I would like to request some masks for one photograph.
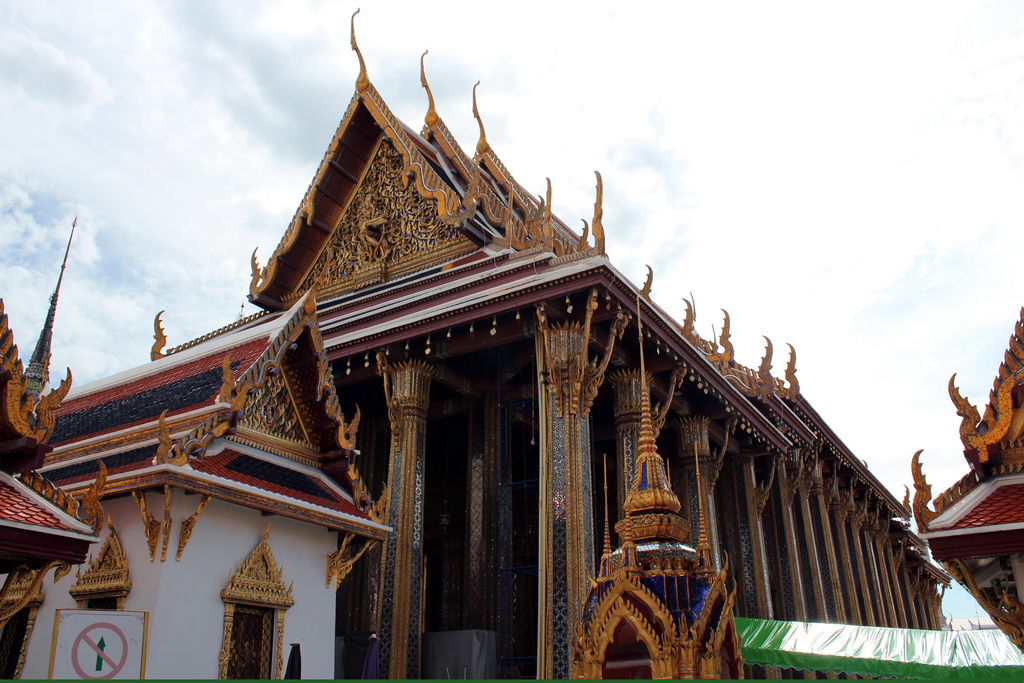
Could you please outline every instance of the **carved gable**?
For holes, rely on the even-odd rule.
[[[472,250],[475,245],[453,224],[448,224],[439,218],[436,203],[423,197],[404,172],[404,160],[389,140],[383,138],[357,190],[330,238],[296,292],[302,294],[314,286],[320,298],[380,282],[449,260]]]
[[[312,447],[300,423],[300,414],[293,402],[286,379],[279,373],[267,377],[263,385],[251,391],[246,401],[242,423],[245,427],[260,433]]]

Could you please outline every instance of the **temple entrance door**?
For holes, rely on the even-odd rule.
[[[606,648],[602,668],[602,679],[652,679],[652,673],[649,649],[645,644],[639,640],[635,629],[627,621],[621,621],[615,629],[613,640]]]

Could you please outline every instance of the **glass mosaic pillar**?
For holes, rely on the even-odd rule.
[[[836,489],[829,503],[836,532],[838,559],[845,588],[847,623],[852,624],[863,624],[864,620],[857,595],[857,583],[854,576],[855,561],[848,540],[848,520],[850,509],[843,494],[839,492],[837,483]]]
[[[434,370],[433,366],[423,361],[411,361],[390,365],[382,355],[378,355],[378,364],[383,377],[391,431],[388,490],[389,502],[387,523],[394,530],[385,541],[382,553],[380,611],[380,668],[390,678],[417,678],[420,674],[420,654],[422,623],[422,595],[424,472],[426,425],[430,383]]]
[[[902,550],[898,547],[894,548],[894,544],[887,539],[884,548],[884,556],[883,561],[888,572],[894,597],[896,620],[896,626],[902,628],[907,628],[908,621],[904,601],[900,594],[901,588],[898,575],[899,569],[894,553],[894,551]]]
[[[824,571],[830,600],[836,621],[840,623],[849,623],[846,608],[845,594],[838,553],[835,540],[832,533],[832,526],[830,518],[830,506],[826,499],[823,482],[819,478],[812,501],[816,519],[821,533],[820,541],[823,552],[821,556],[825,565]]]
[[[770,596],[771,578],[768,569],[767,553],[764,541],[764,532],[762,520],[763,505],[767,502],[767,491],[762,492],[756,481],[755,455],[744,453],[735,458],[741,485],[740,505],[743,506],[743,526],[741,530],[741,544],[745,552],[737,560],[742,563],[744,577],[749,577],[742,584],[749,594],[748,601],[757,606],[757,613],[744,615],[764,619],[774,619]]]
[[[585,307],[585,321],[549,323],[544,306],[537,308],[539,334],[536,339],[539,375],[544,381],[540,389],[541,443],[541,470],[540,513],[541,517],[539,606],[538,613],[538,678],[568,678],[570,671],[570,640],[582,620],[584,604],[595,572],[595,555],[591,450],[589,416],[593,401],[603,380],[616,338],[620,338],[628,319],[621,313],[613,322],[601,362],[590,363],[589,350],[592,313],[597,307],[597,289],[592,289]]]
[[[824,575],[820,560],[819,544],[820,540],[817,527],[811,508],[811,502],[814,484],[814,472],[805,472],[799,480],[796,498],[803,525],[809,573],[807,579],[810,583],[818,613],[810,616],[811,620],[829,622],[835,621],[834,607],[825,601]]]
[[[497,525],[497,444],[498,409],[496,394],[486,393],[481,401],[473,406],[469,434],[469,456],[466,485],[466,504],[465,575],[462,629],[496,630],[496,569]]]
[[[875,598],[869,579],[863,543],[863,525],[865,520],[866,504],[859,509],[855,509],[849,517],[849,522],[852,542],[851,547],[858,570],[859,588],[862,598],[863,615],[866,621],[865,625],[872,626],[880,625],[875,615]]]
[[[777,479],[779,494],[780,511],[789,565],[790,590],[793,596],[794,606],[794,614],[792,619],[796,621],[807,621],[809,618],[805,596],[804,583],[799,558],[802,551],[798,546],[798,534],[796,522],[794,518],[794,500],[798,486],[798,472],[794,472],[784,462],[778,465]]]
[[[722,465],[722,459],[712,457],[709,439],[710,420],[706,417],[697,416],[682,418],[676,421],[679,449],[679,458],[684,464],[689,478],[695,482],[695,486],[689,488],[691,511],[691,532],[693,539],[698,536],[701,522],[705,525],[711,552],[712,563],[717,568],[721,568],[720,535],[717,521],[719,517],[716,501],[715,489]],[[700,483],[696,486],[696,473],[695,452],[700,461]],[[697,496],[701,498],[705,520],[699,519]]]
[[[621,514],[635,471],[634,465],[640,430],[641,412],[641,393],[642,385],[640,369],[623,369],[612,374],[609,379],[614,389],[614,403],[613,407],[616,439],[616,470],[618,477],[616,496],[616,506],[611,515],[612,520]],[[647,382],[649,386],[653,381],[653,375],[647,372]]]

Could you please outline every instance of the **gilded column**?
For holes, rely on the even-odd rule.
[[[640,427],[642,378],[639,369],[623,369],[611,374],[609,378],[614,390],[614,401],[613,408],[615,424],[616,446],[616,470],[618,477],[616,492],[616,506],[611,516],[614,520],[623,508],[632,480]],[[647,373],[647,385],[653,383],[653,374]]]
[[[881,586],[885,594],[884,602],[888,620],[888,626],[894,627],[898,626],[898,621],[896,609],[896,596],[891,579],[890,564],[885,554],[885,550],[888,543],[888,532],[889,520],[880,509],[875,525],[873,537],[876,563],[878,573],[881,579]]]
[[[800,552],[797,542],[797,532],[793,509],[793,504],[798,484],[798,473],[791,470],[787,467],[785,462],[780,462],[777,477],[780,495],[779,504],[789,568],[790,588],[793,597],[794,609],[794,615],[792,619],[796,621],[807,621],[809,617],[804,588],[804,578],[801,571]]]
[[[469,455],[466,484],[465,581],[460,592],[463,594],[462,625],[464,629],[496,630],[496,565],[495,550],[497,542],[497,443],[498,408],[496,394],[486,392],[481,403],[472,406],[469,436]]]
[[[538,365],[545,383],[541,390],[541,505],[542,534],[540,552],[540,589],[538,616],[538,678],[568,678],[570,639],[577,624],[581,623],[584,604],[594,572],[595,555],[589,417],[592,403],[603,380],[616,338],[620,338],[628,320],[621,312],[612,323],[608,344],[600,361],[590,362],[589,347],[593,311],[597,309],[597,290],[592,288],[586,305],[584,322],[549,323],[543,306],[538,308]]]
[[[693,498],[691,510],[695,512],[699,507],[695,497],[700,495],[706,519],[700,521],[694,513],[691,517],[691,528],[696,530],[701,522],[706,526],[713,564],[717,568],[721,568],[721,542],[717,520],[719,519],[715,491],[724,458],[724,447],[720,454],[713,454],[710,448],[709,437],[710,420],[706,416],[680,418],[677,422],[680,461],[687,464],[687,472],[693,477],[696,473],[695,453],[700,460],[700,486],[690,487],[688,491]]]
[[[424,361],[408,361],[391,366],[380,352],[377,365],[383,377],[391,431],[388,490],[389,500],[388,523],[394,530],[384,543],[381,568],[382,580],[380,635],[380,655],[382,668],[390,678],[415,678],[419,677],[422,613],[422,587],[423,513],[425,442],[430,383],[434,368]]]
[[[852,549],[856,562],[860,581],[859,586],[866,625],[873,626],[880,625],[875,615],[875,596],[871,594],[862,540],[862,531],[866,515],[866,499],[862,505],[858,504],[849,517],[852,543]]]
[[[838,540],[837,551],[838,555],[837,559],[842,573],[843,591],[846,601],[847,624],[864,624],[864,619],[857,596],[857,585],[855,580],[853,567],[855,562],[848,540],[848,518],[851,510],[843,494],[838,491],[838,481],[835,486],[829,501],[829,506],[835,524],[836,534]]]
[[[804,528],[805,549],[810,571],[809,579],[814,596],[818,614],[810,616],[814,621],[835,621],[834,607],[828,604],[825,598],[825,590],[820,557],[819,540],[811,508],[811,501],[816,486],[820,490],[820,475],[817,469],[817,463],[805,459],[802,473],[798,480],[798,492],[796,496]]]
[[[774,463],[769,481],[763,485],[757,484],[756,471],[756,459],[752,454],[742,453],[736,458],[743,489],[741,497],[746,519],[741,542],[745,551],[739,560],[742,564],[742,575],[752,578],[742,583],[748,594],[747,599],[749,604],[757,606],[757,613],[744,615],[765,619],[775,619],[770,597],[771,577],[769,571],[762,516],[769,494],[774,476]]]
[[[833,537],[829,514],[829,508],[824,489],[824,483],[819,476],[814,489],[814,504],[818,526],[821,530],[821,537],[820,542],[823,552],[821,556],[826,565],[824,571],[830,595],[830,602],[836,620],[840,623],[849,623],[846,610],[841,574],[835,541]]]

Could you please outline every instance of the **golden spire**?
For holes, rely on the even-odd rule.
[[[473,86],[473,94],[472,105],[474,118],[477,120],[480,134],[476,149],[476,156],[481,157],[490,150],[481,116],[480,116],[477,104],[476,93],[477,88],[480,84],[480,80]]]
[[[434,100],[425,74],[424,59],[430,50],[425,50],[421,56],[420,65],[420,79],[422,87],[426,90],[428,99],[428,109],[425,118],[425,124],[427,128],[433,127],[440,118],[435,108]]]
[[[57,283],[50,299],[50,304],[44,325],[24,375],[25,379],[26,392],[38,398],[49,383],[49,370],[54,322],[60,289],[69,254],[74,232],[77,225],[77,214],[73,221],[70,234]]]
[[[360,70],[356,82],[356,88],[358,92],[362,92],[366,90],[370,83],[367,73],[364,60],[360,50],[357,44],[354,25],[355,17],[361,11],[358,8],[353,14],[351,18],[351,37],[350,41],[352,50],[356,52],[360,66]]]
[[[672,513],[678,513],[681,507],[678,498],[669,485],[663,460],[658,453],[654,433],[643,346],[643,336],[640,301],[638,296],[637,305],[638,339],[640,348],[641,406],[641,423],[634,477],[624,505],[627,516],[631,514],[649,511],[668,511]]]

